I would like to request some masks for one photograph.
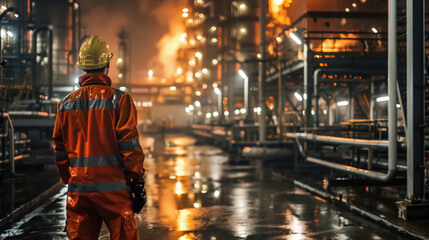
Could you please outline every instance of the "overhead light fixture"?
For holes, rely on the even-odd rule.
[[[389,96],[384,96],[376,98],[376,102],[382,102],[389,101]]]
[[[337,106],[346,106],[350,103],[347,101],[339,101],[341,102],[337,102]]]
[[[303,42],[303,38],[300,32],[298,31],[294,31],[289,34],[289,35],[294,42],[295,42],[299,45],[301,45]]]
[[[214,92],[218,95],[222,94],[221,93],[220,89],[216,87],[215,89],[214,87]]]
[[[242,69],[239,69],[238,72],[241,77],[245,80],[248,80],[248,77]]]
[[[299,101],[302,101],[303,99],[301,95],[297,92],[294,93],[295,98]]]
[[[378,32],[378,30],[374,27],[373,26],[372,30],[376,35]]]

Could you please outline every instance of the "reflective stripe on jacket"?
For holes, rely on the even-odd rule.
[[[136,178],[143,176],[145,171],[143,167],[144,156],[138,140],[139,136],[136,126],[137,122],[137,113],[133,101],[129,95],[111,87],[111,80],[107,75],[100,73],[89,73],[79,78],[81,87],[64,98],[57,106],[57,116],[53,135],[56,165],[59,171],[63,184],[69,184],[69,192],[98,192],[119,191],[129,189],[125,182],[127,177]]]

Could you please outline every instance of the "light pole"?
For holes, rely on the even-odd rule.
[[[246,110],[246,121],[250,122],[251,120],[251,112],[249,102],[249,79],[246,73],[241,69],[239,69],[238,72],[241,77],[244,81],[244,107]]]
[[[214,91],[217,96],[218,107],[217,107],[219,114],[219,123],[220,123],[223,116],[222,104],[221,100],[222,102],[222,94],[221,90],[217,87],[213,89],[215,90]]]

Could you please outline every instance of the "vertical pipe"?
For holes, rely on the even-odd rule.
[[[374,99],[375,89],[374,82],[371,82],[370,84],[369,97],[370,105],[369,112],[369,116],[370,120],[374,120],[374,114],[375,104]]]
[[[53,32],[50,28],[48,31],[49,36],[48,57],[49,62],[48,69],[48,83],[49,109],[48,108],[49,113],[48,117],[51,118],[52,108],[53,88]]]
[[[278,56],[278,114],[279,134],[279,138],[280,142],[282,142],[283,134],[283,114],[284,108],[283,93],[282,74],[282,67],[280,59],[280,56]]]
[[[397,113],[396,104],[397,94],[396,90],[397,74],[397,0],[389,0],[388,21],[388,94],[390,100],[388,106],[388,138],[389,142],[388,157],[388,166],[389,172],[385,179],[388,179],[389,176],[393,176],[396,172],[397,166]]]
[[[354,115],[353,114],[354,110],[353,101],[353,90],[351,86],[349,88],[349,100],[348,98],[349,103],[348,107],[349,113],[349,121],[353,119]]]
[[[10,130],[9,141],[10,146],[9,150],[9,154],[10,172],[13,177],[15,174],[15,158],[14,160],[15,154],[15,148],[14,133],[14,129],[12,121],[9,114],[7,114],[7,120],[9,124]]]
[[[303,72],[304,87],[303,102],[305,114],[305,132],[307,132],[307,129],[311,127],[312,125],[311,105],[312,99],[312,91],[311,70],[311,59],[312,59],[310,51],[308,46],[308,42],[304,41],[304,51],[304,70],[303,68],[304,74]]]
[[[75,1],[74,3],[74,0],[71,4],[72,18],[72,27],[71,25],[72,33],[72,58],[73,62],[72,64],[73,74],[75,74],[75,67],[74,69],[75,64],[77,61],[76,43],[76,12],[74,8]]]
[[[424,35],[425,28],[424,1],[420,0],[407,0],[407,4],[406,8],[407,14],[407,78],[407,164],[407,199],[412,202],[419,202],[424,196],[424,168],[422,167],[424,163],[424,129],[420,126],[424,126],[424,64],[425,60]],[[389,101],[392,106],[396,101]]]
[[[259,106],[261,110],[259,117],[259,142],[264,142],[266,134],[266,111],[264,95],[265,71],[265,65],[264,61],[266,57],[265,50],[265,34],[266,16],[266,12],[265,14],[267,0],[260,0],[260,16],[259,20],[260,30],[260,40],[259,51],[261,55],[261,60],[258,64],[258,90],[259,90],[258,94],[258,98]]]

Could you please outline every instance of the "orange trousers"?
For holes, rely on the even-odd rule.
[[[67,204],[66,208],[67,212],[67,221],[66,225],[67,235],[69,239],[89,240],[97,240],[98,238],[102,223],[104,221],[109,230],[111,240],[139,240],[134,214],[132,210],[132,202],[129,198],[129,191],[115,191],[117,192],[85,193],[67,193]]]

